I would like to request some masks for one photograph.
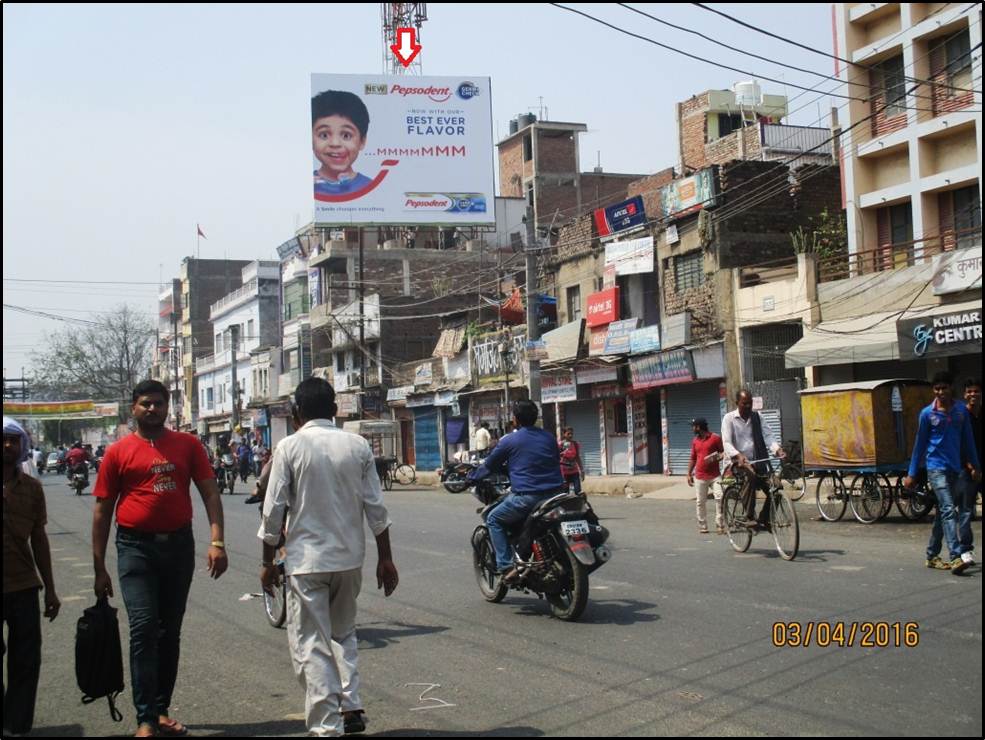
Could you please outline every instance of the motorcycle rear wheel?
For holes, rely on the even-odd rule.
[[[470,487],[470,483],[465,477],[456,473],[451,475],[443,482],[443,486],[448,492],[453,494],[462,493]]]
[[[561,593],[547,596],[553,616],[564,621],[575,621],[580,617],[587,605],[589,590],[588,574],[585,567],[566,546],[563,551],[565,556],[559,560],[564,571],[562,588]]]
[[[495,554],[488,530],[482,529],[472,538],[474,567],[477,584],[485,600],[491,603],[499,603],[505,598],[508,588],[497,574]]]

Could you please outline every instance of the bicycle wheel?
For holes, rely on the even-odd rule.
[[[795,558],[799,549],[799,524],[794,505],[787,494],[780,489],[771,493],[771,527],[776,549],[782,558],[789,561]]]
[[[844,514],[847,504],[845,487],[843,482],[837,473],[829,471],[821,474],[817,481],[816,488],[816,504],[820,515],[823,520],[831,522],[840,520]]]
[[[414,467],[407,463],[402,463],[395,469],[395,478],[397,482],[403,485],[411,485],[416,482],[416,471]]]
[[[863,473],[855,476],[851,482],[849,500],[853,513],[858,521],[864,524],[871,524],[879,519],[883,506],[883,494],[876,475],[871,473]]]
[[[390,469],[386,469],[383,473],[381,480],[382,485],[383,489],[387,491],[391,491],[393,486],[393,477]]]
[[[914,521],[919,521],[929,515],[937,501],[927,486],[926,480],[922,476],[917,478],[913,489],[904,489],[902,483],[907,474],[901,473],[897,482],[897,491],[898,503],[901,512],[907,518]]]
[[[877,474],[877,478],[883,493],[883,504],[879,519],[885,519],[889,514],[893,507],[895,488],[886,474]]]
[[[282,627],[286,620],[286,605],[287,583],[283,563],[278,564],[281,580],[280,585],[274,588],[273,593],[263,592],[263,597],[266,616],[271,626],[278,628]]]
[[[797,501],[801,499],[806,492],[807,484],[806,477],[803,468],[799,464],[785,462],[781,465],[779,477],[784,493],[786,493],[792,501]]]
[[[746,512],[739,487],[734,485],[726,488],[723,497],[723,506],[726,528],[731,546],[737,552],[746,552],[750,546],[753,534],[750,528],[746,526]]]

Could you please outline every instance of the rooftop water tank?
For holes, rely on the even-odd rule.
[[[758,82],[751,80],[736,83],[732,88],[736,98],[736,104],[743,107],[752,108],[760,106],[763,101],[762,89]]]

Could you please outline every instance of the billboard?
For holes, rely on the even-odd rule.
[[[644,274],[654,272],[654,241],[652,236],[635,239],[608,243],[605,247],[605,267],[614,266],[616,275]]]
[[[593,328],[605,325],[619,319],[619,287],[617,286],[589,295],[587,305],[587,325]]]
[[[484,224],[495,224],[492,123],[490,78],[483,77],[399,77],[376,75],[313,74],[311,78],[314,221],[318,224]]]
[[[697,172],[692,176],[675,180],[661,189],[661,216],[664,220],[681,218],[704,208],[710,208],[716,206],[717,188],[717,168],[711,167]]]
[[[609,207],[596,209],[594,213],[594,219],[598,235],[602,238],[621,232],[639,229],[646,225],[646,216],[642,196],[636,196],[630,199]]]

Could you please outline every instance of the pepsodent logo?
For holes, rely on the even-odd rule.
[[[486,196],[480,193],[405,193],[405,211],[420,211],[454,213],[486,213]]]
[[[464,100],[469,100],[480,95],[480,89],[476,84],[469,81],[467,81],[460,84],[457,90],[457,96]]]
[[[453,94],[450,87],[437,87],[433,86],[423,87],[407,87],[397,84],[390,86],[390,94],[404,97],[422,95],[427,97],[434,102],[445,102],[450,99]]]

